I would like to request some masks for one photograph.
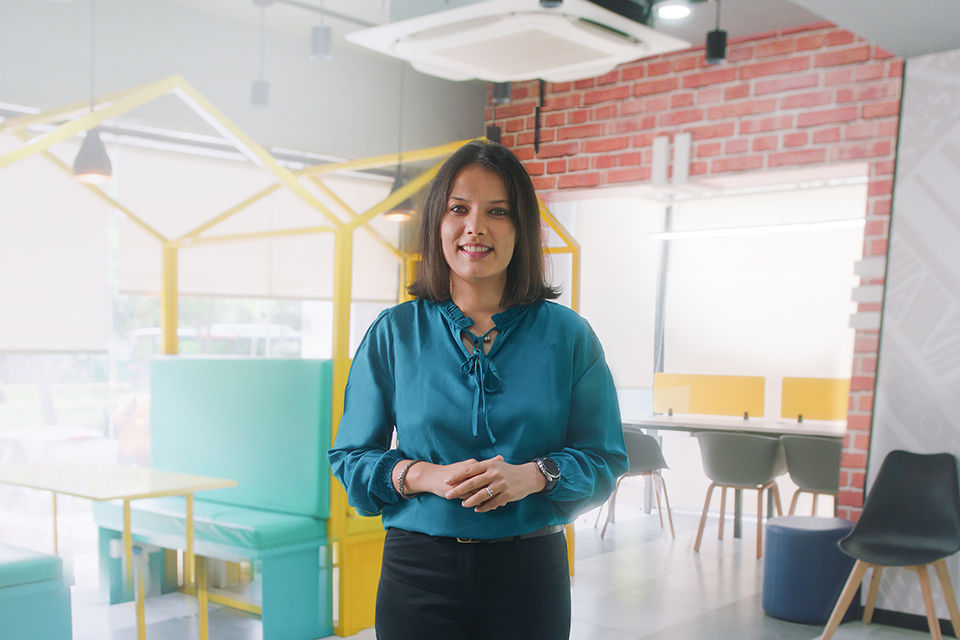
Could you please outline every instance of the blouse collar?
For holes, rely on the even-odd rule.
[[[460,309],[449,297],[447,300],[436,303],[439,309],[450,322],[460,330],[465,330],[475,323],[472,319],[464,315]],[[522,315],[530,305],[515,305],[495,314],[491,317],[496,328],[501,331],[511,324]]]

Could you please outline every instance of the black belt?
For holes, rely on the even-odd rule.
[[[531,539],[559,533],[563,531],[563,525],[550,525],[529,533],[513,536],[492,539],[458,538],[448,538],[462,544],[494,543],[509,542]]]

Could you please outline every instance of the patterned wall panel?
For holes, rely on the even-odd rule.
[[[926,453],[948,451],[960,457],[960,50],[910,59],[906,65],[891,226],[891,234],[868,478],[869,488],[884,456],[894,448]],[[877,606],[884,609],[923,615],[924,609],[916,575],[903,570],[887,570],[884,574]],[[960,564],[956,556],[947,561],[955,588],[960,581]],[[938,588],[935,588],[939,617],[949,617]]]

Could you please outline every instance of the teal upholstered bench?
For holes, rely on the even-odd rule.
[[[260,588],[264,640],[310,640],[332,634],[331,556],[326,539],[326,520],[329,514],[329,469],[327,458],[330,436],[332,362],[312,360],[162,358],[151,363],[151,468],[234,479],[238,487],[195,494],[195,552],[200,557],[234,561],[251,560]],[[169,549],[185,546],[185,499],[172,496],[131,502],[131,529],[135,541]],[[109,583],[111,603],[128,600],[133,596],[124,586],[121,560],[111,556],[110,548],[122,531],[122,509],[119,503],[94,503],[94,515],[100,530],[100,559],[102,582]],[[163,559],[155,554],[150,560],[153,575],[164,575]],[[177,588],[162,579],[161,591]]]
[[[28,550],[0,543],[0,637],[21,640],[72,640],[71,617],[71,602],[69,581],[63,574],[62,560],[56,556]]]

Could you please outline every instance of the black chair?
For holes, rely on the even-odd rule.
[[[800,493],[811,493],[813,502],[811,515],[816,515],[818,495],[832,495],[834,502],[834,516],[837,512],[840,464],[842,451],[842,443],[839,439],[810,436],[786,435],[779,437],[786,456],[788,472],[791,479],[798,487],[792,497],[788,513],[793,516]]]
[[[601,538],[603,538],[608,525],[614,517],[617,493],[621,482],[626,477],[642,475],[649,477],[653,484],[658,510],[661,528],[663,528],[663,507],[661,506],[660,493],[662,488],[672,538],[676,538],[665,484],[661,473],[662,469],[668,468],[657,440],[652,436],[638,432],[624,431],[623,435],[629,461],[629,469],[617,481],[615,489],[608,502],[607,517],[601,531]],[[596,527],[600,516],[599,512],[594,527]]]
[[[931,591],[927,568],[931,563],[934,567],[949,611],[955,635],[960,634],[960,614],[944,558],[960,550],[960,490],[955,456],[947,453],[924,455],[895,449],[887,455],[868,494],[859,519],[851,533],[837,543],[841,550],[857,560],[822,634],[822,640],[829,640],[839,625],[868,568],[873,568],[863,619],[866,624],[871,621],[882,571],[885,566],[899,566],[913,569],[918,574],[931,635],[936,640],[942,638]]]

